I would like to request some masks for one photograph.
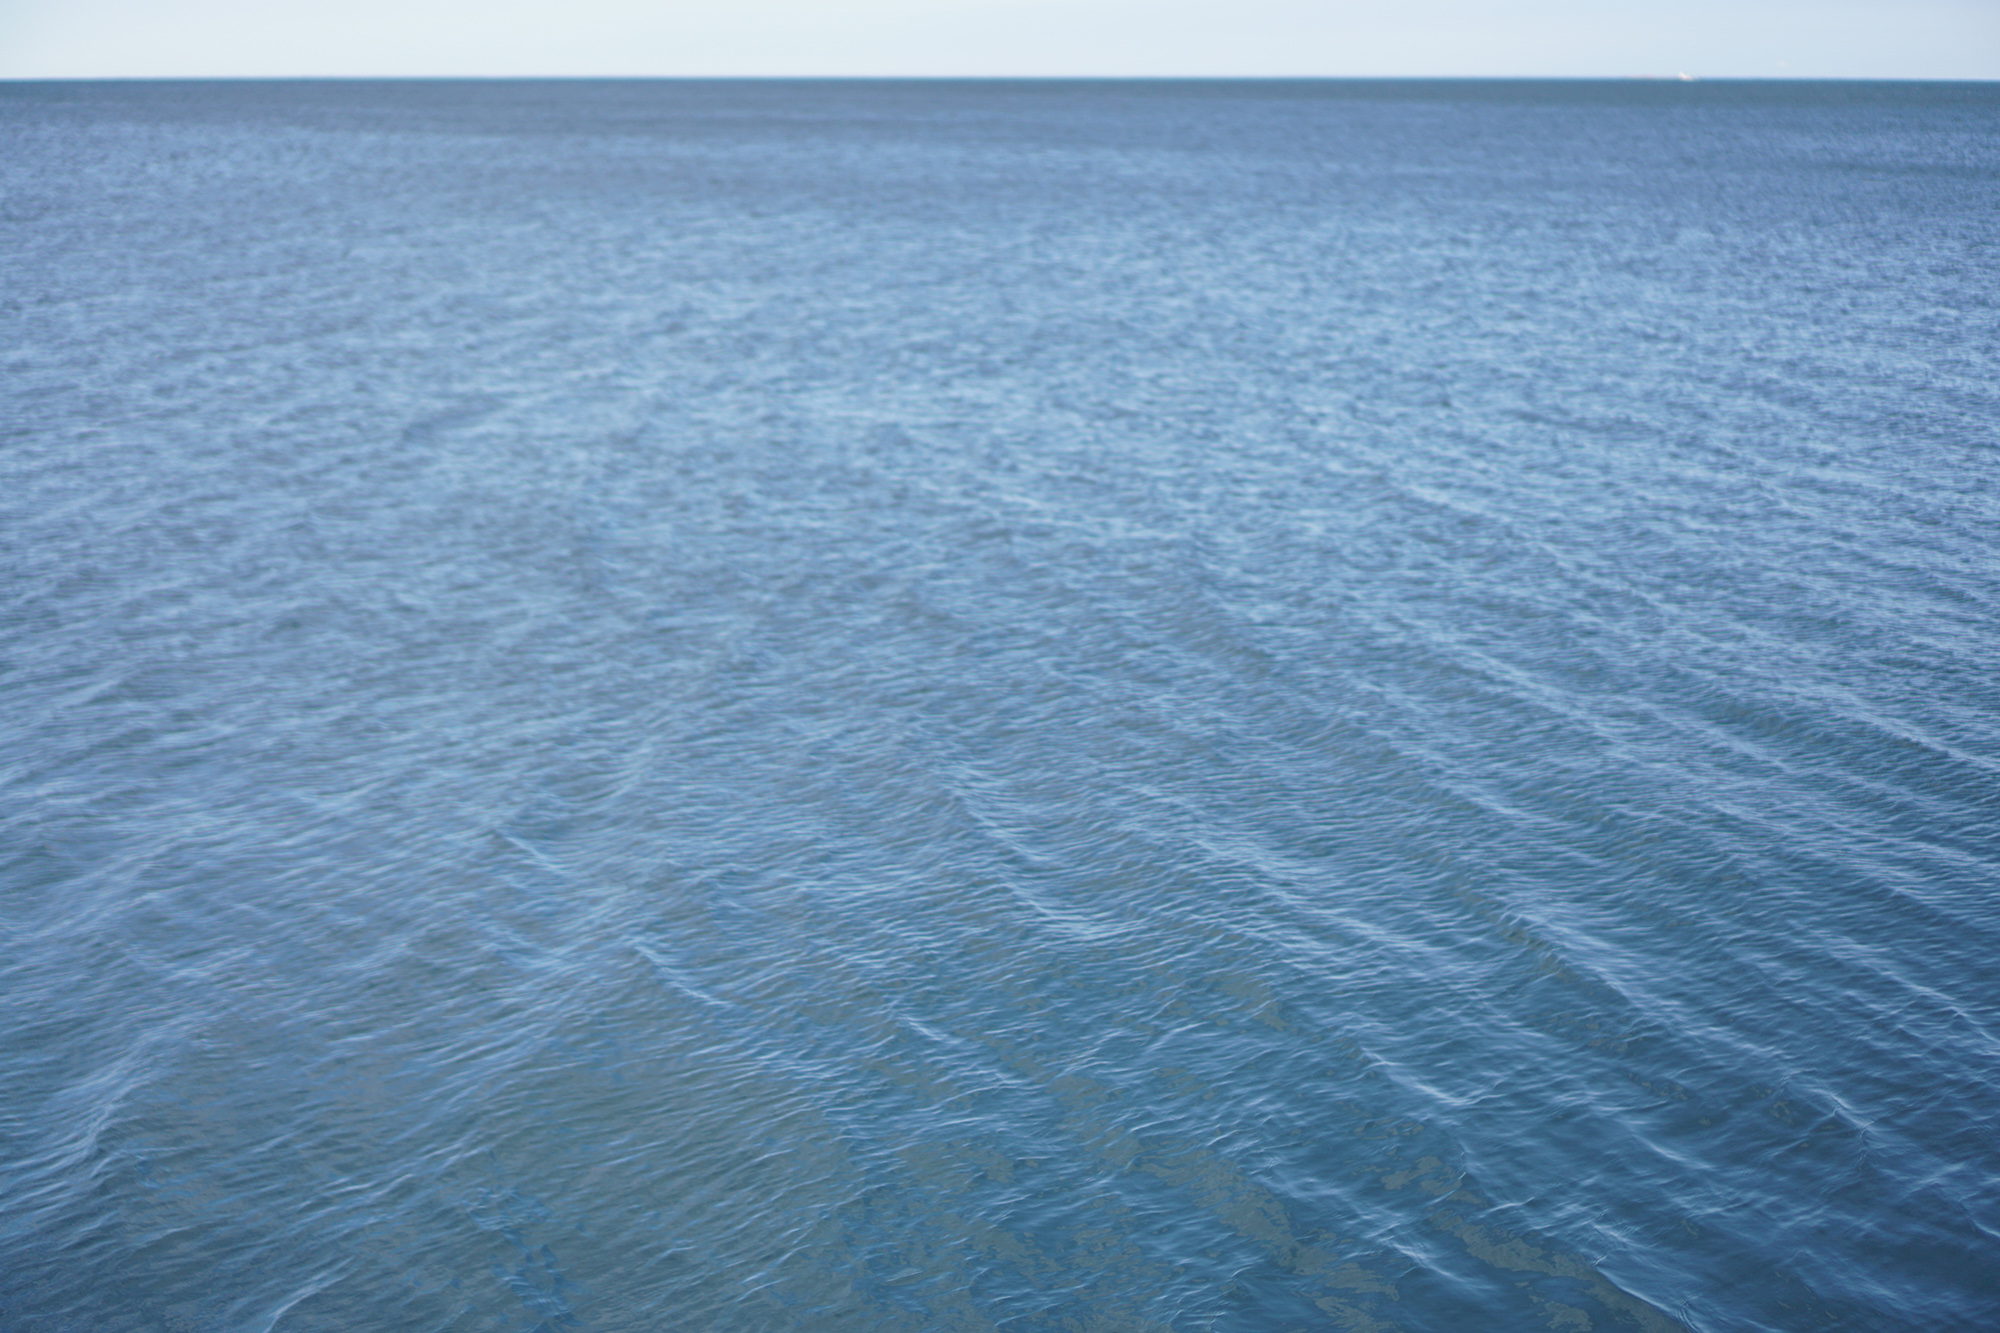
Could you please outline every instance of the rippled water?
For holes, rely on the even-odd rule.
[[[2000,1325],[2000,375],[2000,87],[1863,84],[463,84],[0,85],[5,442],[1,457],[0,1328],[39,1330],[1942,1329]]]

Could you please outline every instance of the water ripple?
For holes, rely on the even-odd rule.
[[[1957,86],[578,84],[21,85],[0,90],[0,218],[17,280],[3,306],[0,617],[0,1019],[0,1323],[10,1329],[936,1329],[1981,1328],[1995,1322],[1995,781],[1992,334],[1992,92]]]

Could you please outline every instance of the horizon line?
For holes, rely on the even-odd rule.
[[[0,83],[345,82],[826,82],[1137,83],[1190,82],[1233,83],[1330,82],[1363,83],[1453,82],[1458,83],[1538,82],[1543,83],[1783,84],[1788,83],[1916,84],[2000,84],[2000,77],[1930,77],[1846,75],[1695,75],[1679,72],[1672,74],[1477,74],[712,74],[206,74],[0,75]]]

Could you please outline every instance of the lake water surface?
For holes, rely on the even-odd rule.
[[[1566,83],[544,83],[0,84],[0,1327],[11,1333],[423,1330],[1971,1330],[2000,1318],[2000,85]]]

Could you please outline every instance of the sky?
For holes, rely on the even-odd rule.
[[[563,0],[52,0],[0,0],[0,78],[378,76],[1406,76],[2000,78],[2000,0],[1372,0]]]

